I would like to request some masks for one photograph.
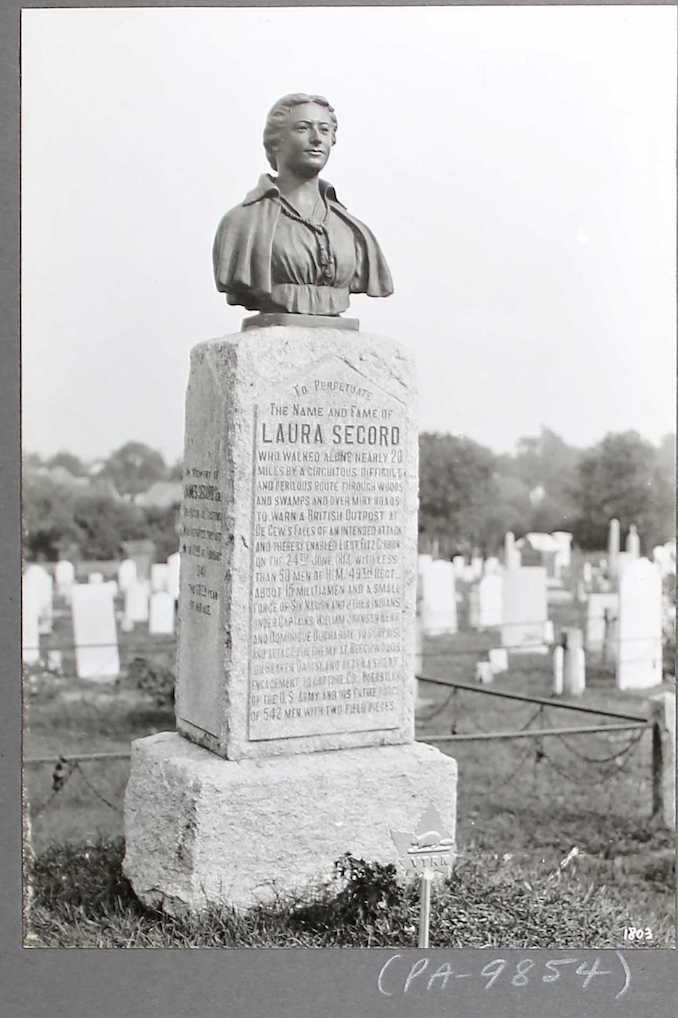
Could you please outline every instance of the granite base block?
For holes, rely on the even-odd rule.
[[[333,862],[346,852],[373,862],[395,863],[405,875],[390,830],[414,831],[424,810],[433,804],[451,836],[455,834],[457,769],[455,761],[432,746],[420,743],[311,753],[283,758],[227,761],[173,733],[161,733],[133,742],[131,772],[125,799],[126,854],[123,868],[141,902],[176,915],[201,912],[212,905],[227,905],[242,909],[325,882],[333,875]]]

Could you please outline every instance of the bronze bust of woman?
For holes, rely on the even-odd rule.
[[[319,177],[336,139],[337,119],[333,109],[324,97],[299,93],[285,96],[272,107],[266,122],[263,139],[267,157],[277,177],[265,173],[243,202],[225,215],[218,228],[213,249],[214,274],[218,291],[226,293],[228,303],[259,311],[335,316],[348,308],[350,293],[366,293],[371,296],[389,296],[393,291],[390,272],[375,237],[365,225],[353,217],[338,200],[333,187]]]

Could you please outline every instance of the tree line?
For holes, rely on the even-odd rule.
[[[554,432],[544,427],[539,435],[520,438],[513,454],[495,454],[492,450],[464,436],[422,432],[419,443],[419,531],[423,545],[436,543],[441,554],[469,553],[475,548],[489,555],[500,550],[506,530],[519,536],[532,531],[568,530],[582,549],[604,549],[610,517],[620,518],[624,530],[634,522],[642,538],[644,552],[674,537],[675,437],[669,434],[656,446],[633,431],[608,434],[594,446],[582,450],[568,444]],[[165,558],[178,547],[177,504],[162,508],[136,504],[134,499],[158,481],[180,481],[182,474],[181,462],[167,465],[159,452],[140,442],[129,442],[92,466],[66,451],[46,459],[31,453],[24,458],[23,490],[25,557],[54,559],[70,545],[85,559],[110,559],[119,557],[122,541],[148,537],[155,541],[159,558]]]
[[[501,548],[505,531],[512,530],[518,537],[530,532],[567,531],[573,533],[575,543],[585,550],[600,550],[606,547],[609,519],[617,516],[625,531],[632,522],[638,527],[645,553],[674,537],[675,435],[667,435],[656,446],[634,431],[610,433],[594,446],[582,450],[569,445],[554,432],[544,427],[538,436],[520,438],[513,454],[500,455],[466,437],[427,432],[420,435],[420,496],[419,531],[426,542],[437,542],[441,553],[469,552],[473,547],[490,554]]]

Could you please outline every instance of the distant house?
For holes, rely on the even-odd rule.
[[[134,504],[144,507],[166,508],[180,504],[182,497],[182,486],[180,482],[174,481],[157,481],[145,492],[138,494],[134,499]]]

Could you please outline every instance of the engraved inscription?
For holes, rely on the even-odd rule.
[[[222,526],[222,500],[218,470],[201,469],[189,464],[184,469],[181,527],[182,553],[186,558],[188,578],[188,594],[184,606],[194,614],[208,616],[215,614],[220,598],[220,573]]]
[[[282,390],[256,407],[254,427],[252,566],[249,705],[249,737],[253,740],[396,728],[401,722],[403,675],[402,609],[403,585],[402,556],[406,428],[401,405],[396,400],[365,385],[329,377],[317,376]]]

